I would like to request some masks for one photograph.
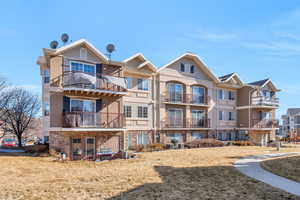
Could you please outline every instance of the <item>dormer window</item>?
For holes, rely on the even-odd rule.
[[[181,63],[180,68],[181,72],[185,72],[185,64],[183,63]]]
[[[84,48],[80,48],[80,58],[83,59],[87,59],[87,50]]]
[[[192,73],[193,75],[194,71],[194,67],[195,69],[194,65],[191,65],[190,68],[190,73]]]

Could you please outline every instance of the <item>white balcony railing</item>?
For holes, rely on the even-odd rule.
[[[252,105],[268,106],[272,106],[279,107],[279,98],[272,97],[258,96],[256,97],[252,97]]]

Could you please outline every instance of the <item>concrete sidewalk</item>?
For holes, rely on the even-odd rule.
[[[298,153],[285,153],[271,154],[267,154],[255,156],[246,157],[235,162],[234,166],[242,173],[250,177],[251,177],[268,184],[272,186],[283,190],[295,195],[300,196],[300,183],[282,177],[265,170],[260,166],[260,162],[266,159],[292,155],[300,155],[300,153],[296,152]]]

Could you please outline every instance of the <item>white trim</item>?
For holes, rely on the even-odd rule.
[[[75,72],[82,72],[86,73],[88,72],[84,72],[84,64],[85,65],[95,66],[94,67],[94,76],[96,76],[96,64],[92,64],[87,62],[81,61],[71,60],[69,61],[70,71]],[[82,68],[83,71],[73,71],[72,68],[72,63],[78,63],[83,64],[83,70]]]
[[[140,69],[147,65],[150,66],[151,70],[155,72],[156,72],[156,69],[154,65],[149,61],[145,61],[145,62],[140,64],[137,68],[138,69]]]
[[[216,83],[220,83],[221,82],[217,76],[208,68],[206,64],[202,61],[198,55],[191,53],[185,53],[180,56],[176,58],[170,62],[163,66],[158,69],[157,72],[161,72],[164,69],[168,67],[176,62],[181,59],[185,57],[189,56],[195,59],[198,63],[198,67],[202,68]]]
[[[126,63],[138,57],[142,58],[142,59],[144,62],[142,64],[138,66],[138,70],[139,69],[146,65],[147,64],[149,64],[152,71],[156,72],[157,70],[156,66],[148,59],[141,53],[137,53],[132,56],[122,61]]]
[[[93,45],[85,39],[81,39],[79,40],[78,40],[65,46],[59,48],[54,51],[54,54],[57,55],[67,50],[83,44],[84,44],[97,55],[101,58],[107,62],[110,60],[102,53]]]

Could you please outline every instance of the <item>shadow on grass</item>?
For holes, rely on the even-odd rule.
[[[109,199],[112,200],[130,200],[134,199],[143,200],[169,200],[178,199],[182,200],[215,199],[269,199],[275,200],[280,199],[299,199],[299,198],[288,193],[278,190],[258,181],[247,177],[239,173],[234,167],[230,166],[195,167],[187,168],[176,168],[168,166],[155,166],[154,169],[159,173],[162,183],[147,183],[131,190],[129,190]]]

